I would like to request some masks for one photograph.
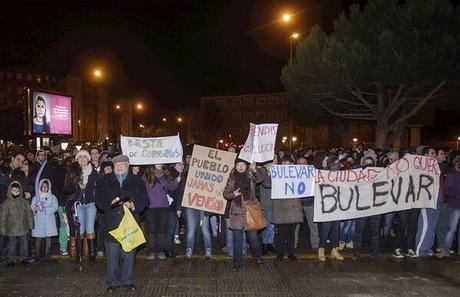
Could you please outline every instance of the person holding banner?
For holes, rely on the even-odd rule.
[[[277,253],[277,251],[273,245],[275,236],[275,226],[271,223],[272,219],[271,194],[271,187],[272,187],[270,171],[270,166],[277,163],[276,154],[274,160],[266,163],[257,170],[262,178],[262,181],[259,185],[259,197],[260,201],[267,224],[267,226],[262,232],[262,255],[266,256],[270,252]]]
[[[107,292],[112,293],[120,287],[121,285],[131,292],[135,291],[134,278],[134,264],[135,250],[128,252],[124,252],[119,242],[111,235],[107,232],[117,229],[124,216],[124,206],[130,209],[137,221],[139,221],[139,214],[148,206],[148,198],[145,185],[139,177],[134,175],[128,171],[129,163],[129,157],[120,154],[112,159],[114,166],[114,172],[108,174],[102,177],[98,183],[96,202],[97,206],[104,211],[104,217],[103,226],[107,259]],[[119,202],[126,201],[123,203]]]
[[[249,164],[244,160],[237,158],[235,162],[235,166],[230,173],[223,195],[225,199],[231,202],[229,217],[229,226],[233,234],[233,246],[234,250],[233,257],[233,271],[237,271],[242,268],[243,262],[243,233],[245,232],[247,237],[249,240],[257,265],[262,265],[260,245],[256,230],[245,230],[246,219],[245,210],[243,204],[243,199],[252,201],[257,200],[255,192],[257,182],[261,182],[255,177],[255,166],[253,166],[252,170],[249,170]]]
[[[355,220],[355,231],[353,241],[353,260],[359,259],[360,254],[363,234],[367,224],[369,226],[371,234],[371,257],[380,257],[382,256],[379,251],[379,239],[380,231],[381,215],[374,215],[371,216],[359,218]],[[365,157],[362,161],[363,169],[367,167],[375,167],[375,162],[374,158],[370,157]]]
[[[318,253],[318,259],[323,262],[326,261],[325,250],[327,239],[329,239],[332,248],[331,253],[331,258],[341,261],[345,259],[340,253],[338,249],[339,241],[340,221],[331,221],[329,222],[320,222],[319,225],[320,239]],[[335,156],[331,156],[324,159],[322,163],[327,163],[326,169],[334,171],[340,170],[340,164],[338,158]]]
[[[181,178],[179,174],[175,179],[173,179],[170,172],[164,164],[155,164],[148,167],[143,178],[149,199],[149,204],[148,209],[144,212],[144,217],[147,224],[147,234],[148,260],[153,260],[157,257],[162,260],[166,259],[166,255],[164,254],[166,225],[169,205],[170,205],[168,191],[175,191],[178,187]]]

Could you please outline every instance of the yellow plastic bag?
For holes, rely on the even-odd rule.
[[[146,240],[142,231],[129,209],[123,206],[124,211],[124,215],[117,229],[108,232],[121,244],[123,251],[130,252],[142,244],[146,242]]]

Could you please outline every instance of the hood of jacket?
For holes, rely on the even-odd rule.
[[[14,184],[17,184],[19,186],[20,190],[20,197],[24,197],[23,189],[22,188],[21,184],[17,181],[12,181],[9,185],[7,190],[7,194],[6,195],[8,199],[14,199],[11,194],[11,189]]]

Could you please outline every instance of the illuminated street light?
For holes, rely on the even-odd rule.
[[[182,117],[178,117],[177,120],[177,122],[181,123],[182,121],[183,123],[183,118]]]
[[[288,22],[291,20],[291,15],[289,13],[285,13],[282,17],[283,22],[287,23]]]
[[[459,150],[459,146],[460,138],[459,136],[457,139],[457,152]]]
[[[143,109],[143,105],[140,103],[139,102],[136,106],[136,107],[138,110],[142,110]]]
[[[162,122],[166,122],[167,120],[166,116],[165,118],[164,116],[162,119]]]
[[[294,136],[293,135],[292,140],[294,143],[298,140],[296,136]]]
[[[286,141],[288,137],[287,136],[283,136],[282,139],[283,140],[285,140]]]
[[[299,34],[294,32],[294,33],[291,34],[291,38],[297,39],[299,36]]]
[[[291,34],[289,39],[290,43],[290,56],[289,63],[292,64],[293,54],[293,41],[298,38],[299,38],[299,33],[298,33],[295,32]]]
[[[100,79],[102,76],[102,70],[98,68],[96,68],[95,70],[94,68],[93,75],[96,79]]]
[[[141,128],[141,129],[146,127],[142,124],[139,124],[139,128]]]
[[[219,142],[221,144],[225,141],[222,139],[220,139]]]
[[[353,139],[353,143],[357,143],[358,142],[358,138],[353,138],[352,141]]]
[[[120,108],[122,107],[118,104],[114,107],[118,110],[122,109]]]

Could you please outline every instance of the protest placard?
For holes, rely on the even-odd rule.
[[[385,168],[369,167],[371,168],[340,171],[316,170],[316,185],[314,218],[315,222],[327,221],[346,220],[414,208],[436,208],[439,191],[440,171],[437,160],[428,157],[408,155]]]
[[[315,188],[315,167],[311,165],[271,165],[270,167],[271,183],[272,181],[271,196],[272,199],[280,199],[297,198],[314,196]]]
[[[121,136],[121,146],[123,155],[129,156],[130,164],[135,165],[165,164],[182,162],[183,151],[179,136],[180,135],[174,135],[176,136],[158,137],[150,138]]]
[[[248,136],[246,141],[240,152],[239,157],[240,158],[249,162],[249,163],[256,162],[263,162],[273,160],[275,148],[278,124],[263,124],[257,125],[250,122],[250,128]]]
[[[229,174],[234,166],[234,161],[236,157],[236,153],[210,148],[198,145],[194,145],[191,161],[187,177],[186,185],[182,202],[182,206],[219,214],[224,214],[227,201],[223,198],[223,194]]]

